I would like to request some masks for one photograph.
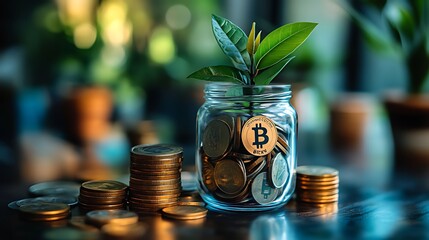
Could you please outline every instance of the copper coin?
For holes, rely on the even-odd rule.
[[[251,174],[255,169],[265,161],[265,157],[263,156],[260,157],[251,162],[246,168],[247,174]]]
[[[203,218],[207,215],[208,210],[206,208],[197,206],[173,206],[175,207],[170,207],[162,209],[162,212],[163,216],[179,220],[189,220]]]
[[[235,120],[234,137],[234,146],[233,146],[235,150],[239,150],[241,146],[241,140],[242,124],[242,120],[240,116],[237,116]]]
[[[171,156],[180,154],[183,152],[183,148],[180,147],[175,145],[167,144],[156,144],[152,145],[141,145],[135,146],[131,149],[131,153],[138,155],[149,156]]]
[[[217,188],[214,177],[214,168],[211,163],[206,160],[203,160],[202,163],[202,176],[204,185],[206,186],[208,190],[212,192],[216,190]]]
[[[181,184],[167,185],[154,186],[150,186],[138,185],[132,184],[130,187],[130,192],[137,191],[152,191],[165,190],[169,190],[180,189],[181,188]]]
[[[180,178],[168,180],[144,180],[130,177],[130,183],[138,185],[154,186],[161,185],[172,185],[176,184],[176,185],[181,183],[181,179]]]
[[[277,140],[277,130],[275,124],[268,118],[264,116],[256,116],[249,119],[244,125],[242,129],[241,139],[244,146],[249,153],[256,156],[264,156],[270,153],[274,148],[276,144]]]
[[[89,191],[111,193],[120,193],[126,191],[126,190],[128,186],[125,184],[121,182],[110,180],[97,180],[93,181],[89,181],[82,183],[82,189]]]
[[[231,195],[239,193],[245,186],[247,180],[244,167],[240,163],[240,161],[236,161],[228,159],[224,159],[216,163],[214,170],[214,179],[217,187],[223,192],[227,194],[231,194]]]
[[[336,169],[328,167],[320,166],[300,166],[296,168],[296,174],[300,176],[304,176],[310,178],[331,178],[337,176],[338,176],[338,172]]]
[[[231,134],[231,130],[228,125],[228,124],[223,121],[218,119],[213,119],[215,120],[210,121],[204,130],[203,137],[203,144],[202,142],[204,152],[211,158],[218,158],[224,156],[227,152],[230,146]]]
[[[181,193],[181,189],[179,188],[175,189],[167,190],[136,190],[130,191],[130,195],[150,195],[155,196],[172,195],[180,195]]]

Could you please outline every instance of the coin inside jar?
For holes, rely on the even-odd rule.
[[[224,193],[233,195],[238,193],[245,187],[247,179],[244,167],[244,164],[240,164],[239,161],[232,160],[228,159],[224,159],[216,163],[214,171],[214,179],[217,187]]]
[[[271,203],[272,202],[277,198],[278,194],[278,190],[277,188],[273,188],[268,184],[266,172],[263,172],[258,175],[255,178],[252,184],[252,195],[256,202],[262,205]]]
[[[278,153],[272,160],[270,163],[268,174],[269,174],[271,184],[276,188],[280,188],[284,186],[289,178],[289,169],[288,164],[286,160],[281,153]]]
[[[231,135],[231,130],[226,122],[219,119],[211,120],[204,130],[203,139],[203,149],[206,154],[211,158],[218,158],[226,154],[228,150],[230,145]]]
[[[268,118],[264,116],[255,116],[246,121],[242,129],[241,139],[244,146],[248,152],[255,156],[264,156],[270,153],[274,148],[276,144],[278,135],[276,127],[274,123]]]

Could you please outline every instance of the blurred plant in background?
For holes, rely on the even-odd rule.
[[[199,21],[207,18],[211,12],[216,11],[218,5],[213,1],[159,1],[117,0],[57,0],[47,3],[36,9],[23,36],[27,52],[28,78],[32,85],[45,85],[59,87],[73,85],[105,85],[115,90],[119,97],[133,93],[139,94],[146,85],[163,83],[173,80],[185,79],[186,75],[190,70],[190,66],[201,65],[215,61],[219,55],[216,50],[216,42],[203,40],[203,44],[194,44],[203,36],[209,33],[208,21]]]
[[[370,46],[379,51],[388,52],[395,52],[402,58],[407,70],[409,84],[408,89],[408,93],[419,93],[424,90],[429,71],[429,1],[425,0],[414,0],[410,1],[400,0],[367,0],[362,2],[370,17],[366,17],[343,1],[341,3],[351,15],[356,22]]]

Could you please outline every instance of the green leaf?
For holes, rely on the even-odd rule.
[[[254,81],[256,85],[268,85],[283,69],[294,57],[295,56],[288,58],[284,59],[272,66],[264,70],[260,73],[254,78]]]
[[[212,81],[221,82],[230,82],[242,84],[245,84],[245,76],[237,69],[233,67],[227,66],[212,66],[210,67],[206,67],[199,70],[195,72],[188,76],[188,78],[192,78],[200,80]]]
[[[384,12],[386,17],[389,22],[390,26],[392,26],[394,31],[397,31],[400,35],[402,43],[408,44],[410,42],[404,42],[404,40],[408,40],[411,42],[415,34],[415,24],[414,19],[412,15],[411,9],[409,9],[406,5],[399,2],[392,2],[385,7]]]
[[[254,51],[256,52],[260,44],[261,35],[261,31],[258,32],[260,33],[258,33],[256,38],[255,41],[255,47]]]
[[[305,22],[296,22],[298,23],[293,23],[282,26],[273,31],[264,38],[260,44],[255,54],[255,60],[257,69],[263,69],[272,66],[282,60],[286,58],[300,46],[308,37],[315,27],[316,27],[317,23]]]
[[[251,30],[248,37],[247,48],[247,50],[250,56],[254,56],[253,55],[255,52],[255,28],[256,24],[257,23],[253,22]]]
[[[247,37],[243,30],[230,21],[224,18],[214,15],[212,17],[212,29],[216,40],[218,44],[223,51],[231,60],[234,66],[238,69],[244,71],[249,71],[250,61],[250,57],[247,51]]]

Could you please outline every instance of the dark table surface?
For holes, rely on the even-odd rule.
[[[287,205],[276,211],[249,214],[241,213],[225,213],[209,211],[208,216],[202,221],[192,221],[188,222],[167,220],[159,216],[145,216],[140,219],[149,227],[144,239],[160,239],[164,240],[175,239],[254,239],[429,239],[429,187],[424,177],[413,174],[405,174],[391,173],[389,164],[381,163],[375,156],[370,157],[355,153],[333,157],[325,155],[317,164],[337,167],[340,172],[340,195],[338,203],[320,206],[299,203],[292,199]],[[20,218],[18,212],[7,208],[9,202],[27,197],[27,188],[31,184],[17,183],[0,185],[0,205],[2,210],[0,215],[2,239],[74,239],[66,220],[48,223],[38,222],[29,222]],[[317,156],[304,156],[299,165],[313,163],[312,159],[321,157]],[[80,210],[76,206],[72,211],[72,216],[80,215]]]

